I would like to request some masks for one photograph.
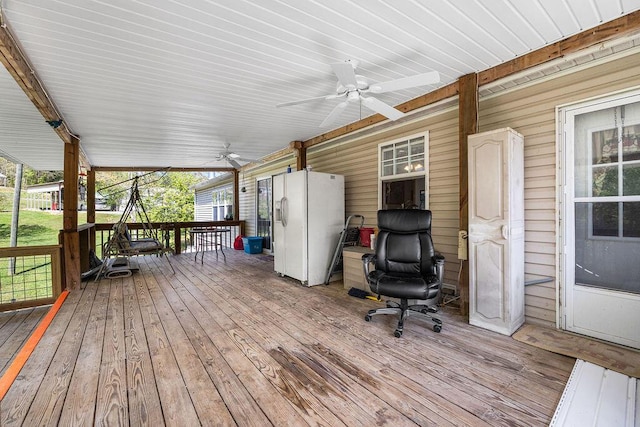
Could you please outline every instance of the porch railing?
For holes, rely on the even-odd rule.
[[[32,246],[5,248],[0,248],[0,311],[5,311],[54,303],[62,291],[62,278],[61,245],[51,245],[49,246]]]
[[[0,248],[0,312],[55,303],[64,287],[63,245],[51,245],[49,246],[30,246],[10,248]],[[158,232],[158,236],[175,254],[196,252],[189,231],[194,228],[215,227],[227,230],[223,233],[219,233],[221,245],[231,248],[236,237],[244,234],[244,221],[200,221],[192,222],[154,223],[150,226]],[[78,228],[80,239],[79,251],[81,270],[86,272],[90,263],[89,250],[95,248],[96,257],[102,258],[102,249],[111,236],[113,224],[99,223],[97,224],[84,224]],[[129,223],[128,226],[133,238],[142,237],[143,225],[138,223]]]
[[[165,246],[172,248],[174,254],[189,253],[196,251],[191,240],[189,231],[194,228],[213,227],[221,229],[228,230],[228,232],[220,234],[221,244],[225,247],[231,248],[235,239],[238,235],[244,235],[244,221],[226,221],[171,222],[165,223],[154,223],[150,224],[152,230],[156,231],[159,239],[163,242]],[[96,256],[102,257],[102,249],[109,240],[113,231],[113,224],[95,223],[96,241]],[[144,226],[139,223],[126,223],[129,229],[133,240],[143,237]]]

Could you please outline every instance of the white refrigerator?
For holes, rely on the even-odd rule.
[[[344,196],[344,176],[303,170],[273,177],[274,222],[273,233],[274,257],[274,269],[278,274],[300,280],[303,285],[308,286],[323,284],[342,230],[344,226],[345,217]]]

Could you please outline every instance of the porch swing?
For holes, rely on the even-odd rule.
[[[170,247],[164,245],[158,236],[157,229],[153,228],[142,201],[139,191],[139,176],[135,176],[132,181],[129,200],[119,220],[112,227],[113,232],[103,248],[103,260],[95,280],[99,280],[102,274],[107,278],[117,278],[130,276],[139,268],[129,259],[133,256],[148,255],[156,255],[165,257],[173,273],[176,273],[166,253],[173,251]],[[141,238],[139,232],[134,240],[127,225],[127,219],[133,216],[138,219],[142,227]]]

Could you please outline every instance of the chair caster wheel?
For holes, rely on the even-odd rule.
[[[442,326],[440,324],[437,324],[433,325],[433,331],[437,333],[440,333],[442,329]]]
[[[368,322],[371,320],[371,316],[367,314],[366,316],[365,314],[364,320]]]
[[[395,330],[394,335],[396,338],[400,338],[402,335],[402,331],[398,330]]]

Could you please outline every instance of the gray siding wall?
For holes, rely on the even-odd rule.
[[[206,188],[206,189],[195,190],[195,208],[194,217],[195,221],[210,221],[212,218],[212,188]]]

